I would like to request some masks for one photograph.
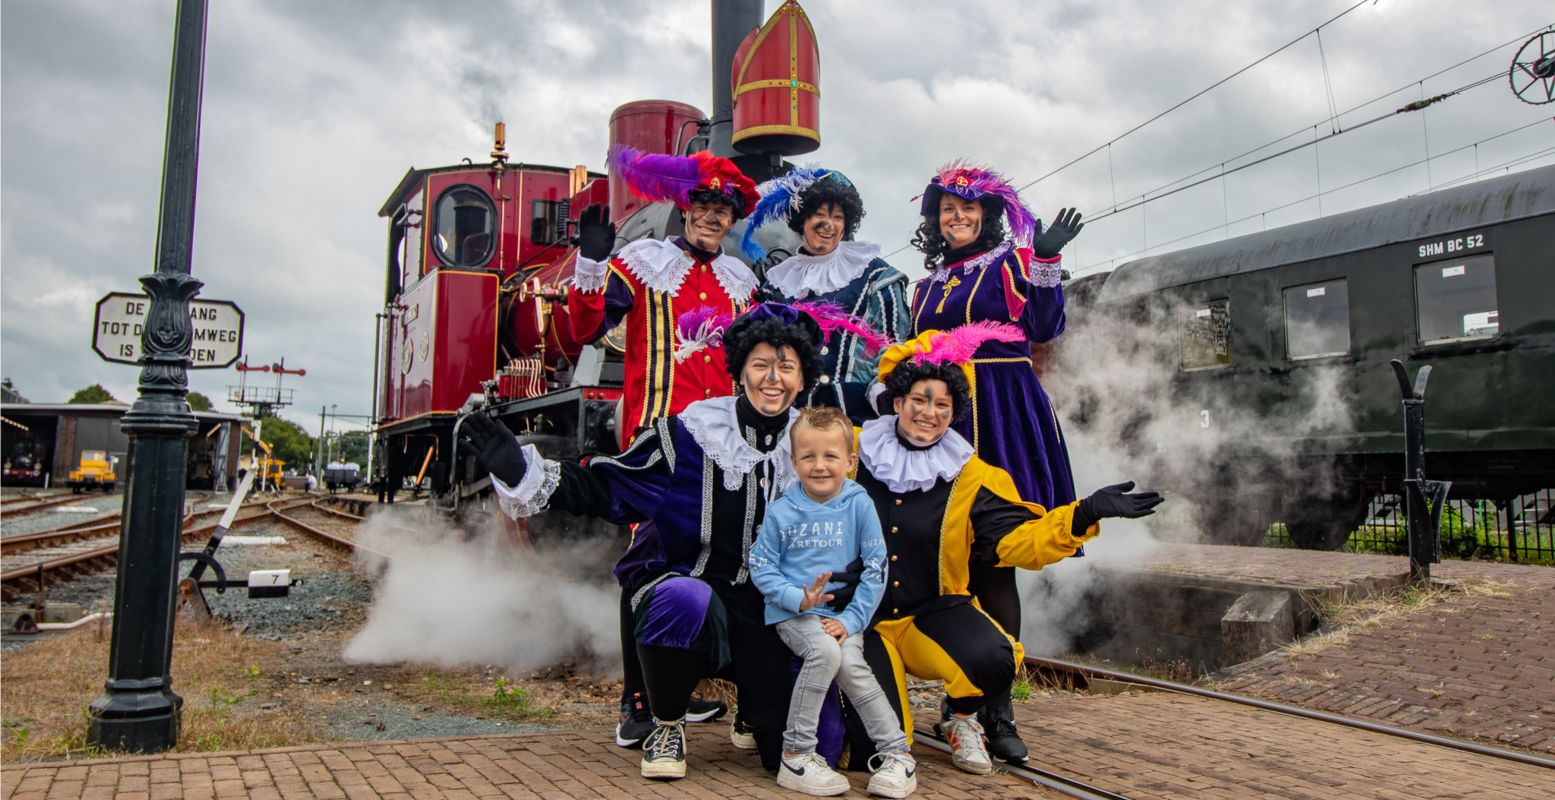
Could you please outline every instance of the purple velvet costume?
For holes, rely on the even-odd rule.
[[[986,342],[974,356],[973,406],[954,428],[975,446],[981,459],[1010,472],[1022,497],[1050,509],[1074,501],[1075,491],[1066,446],[1056,414],[1033,369],[1028,344],[1047,342],[1061,333],[1065,325],[1064,297],[1056,258],[1047,262],[1033,257],[1030,251],[1007,242],[988,251],[945,266],[916,285],[912,305],[914,335],[930,330],[946,330],[970,323],[988,321],[1017,323],[1025,332],[1029,342]]]

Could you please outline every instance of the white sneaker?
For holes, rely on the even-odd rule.
[[[869,795],[890,798],[897,800],[907,797],[917,789],[915,760],[908,752],[899,753],[878,753],[870,758],[870,764],[873,774],[868,784],[867,791]]]
[[[640,773],[646,779],[672,780],[685,777],[686,773],[684,720],[672,722],[658,721],[656,727],[643,741],[643,757],[640,763]]]
[[[851,788],[847,779],[829,767],[824,759],[813,751],[793,758],[786,754],[782,756],[777,777],[778,786],[814,796],[831,796],[843,794]]]
[[[952,758],[954,766],[966,772],[979,775],[990,774],[994,769],[983,740],[983,730],[974,715],[963,716],[955,715],[947,722],[942,724],[942,731],[952,748]]]

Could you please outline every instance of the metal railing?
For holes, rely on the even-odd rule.
[[[1449,500],[1441,521],[1441,554],[1443,558],[1486,559],[1523,563],[1555,564],[1555,488],[1546,488],[1516,498],[1502,507],[1489,500]],[[1382,494],[1370,500],[1365,520],[1352,532],[1342,551],[1398,555],[1407,555],[1407,520],[1402,494]],[[1283,523],[1275,521],[1268,530],[1265,546],[1294,547]]]

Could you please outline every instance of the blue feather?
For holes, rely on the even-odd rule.
[[[762,197],[750,215],[741,244],[742,252],[754,262],[766,258],[766,250],[753,239],[757,229],[769,223],[788,218],[796,209],[795,200],[815,182],[827,176],[830,172],[816,165],[796,168],[784,175],[764,182],[756,188]]]

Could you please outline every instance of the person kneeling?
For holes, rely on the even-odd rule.
[[[863,634],[884,591],[886,550],[876,509],[866,492],[846,475],[857,466],[852,425],[839,408],[805,408],[791,429],[792,463],[800,481],[770,506],[749,558],[751,579],[765,598],[765,621],[776,626],[779,637],[803,662],[791,697],[777,784],[818,797],[848,792],[849,782],[816,753],[818,718],[829,686],[835,680],[858,712],[876,749],[868,792],[879,797],[905,798],[916,789],[915,766],[903,728],[863,656]],[[841,611],[833,610],[825,587],[833,572],[840,572],[857,558],[863,565],[852,601]]]

